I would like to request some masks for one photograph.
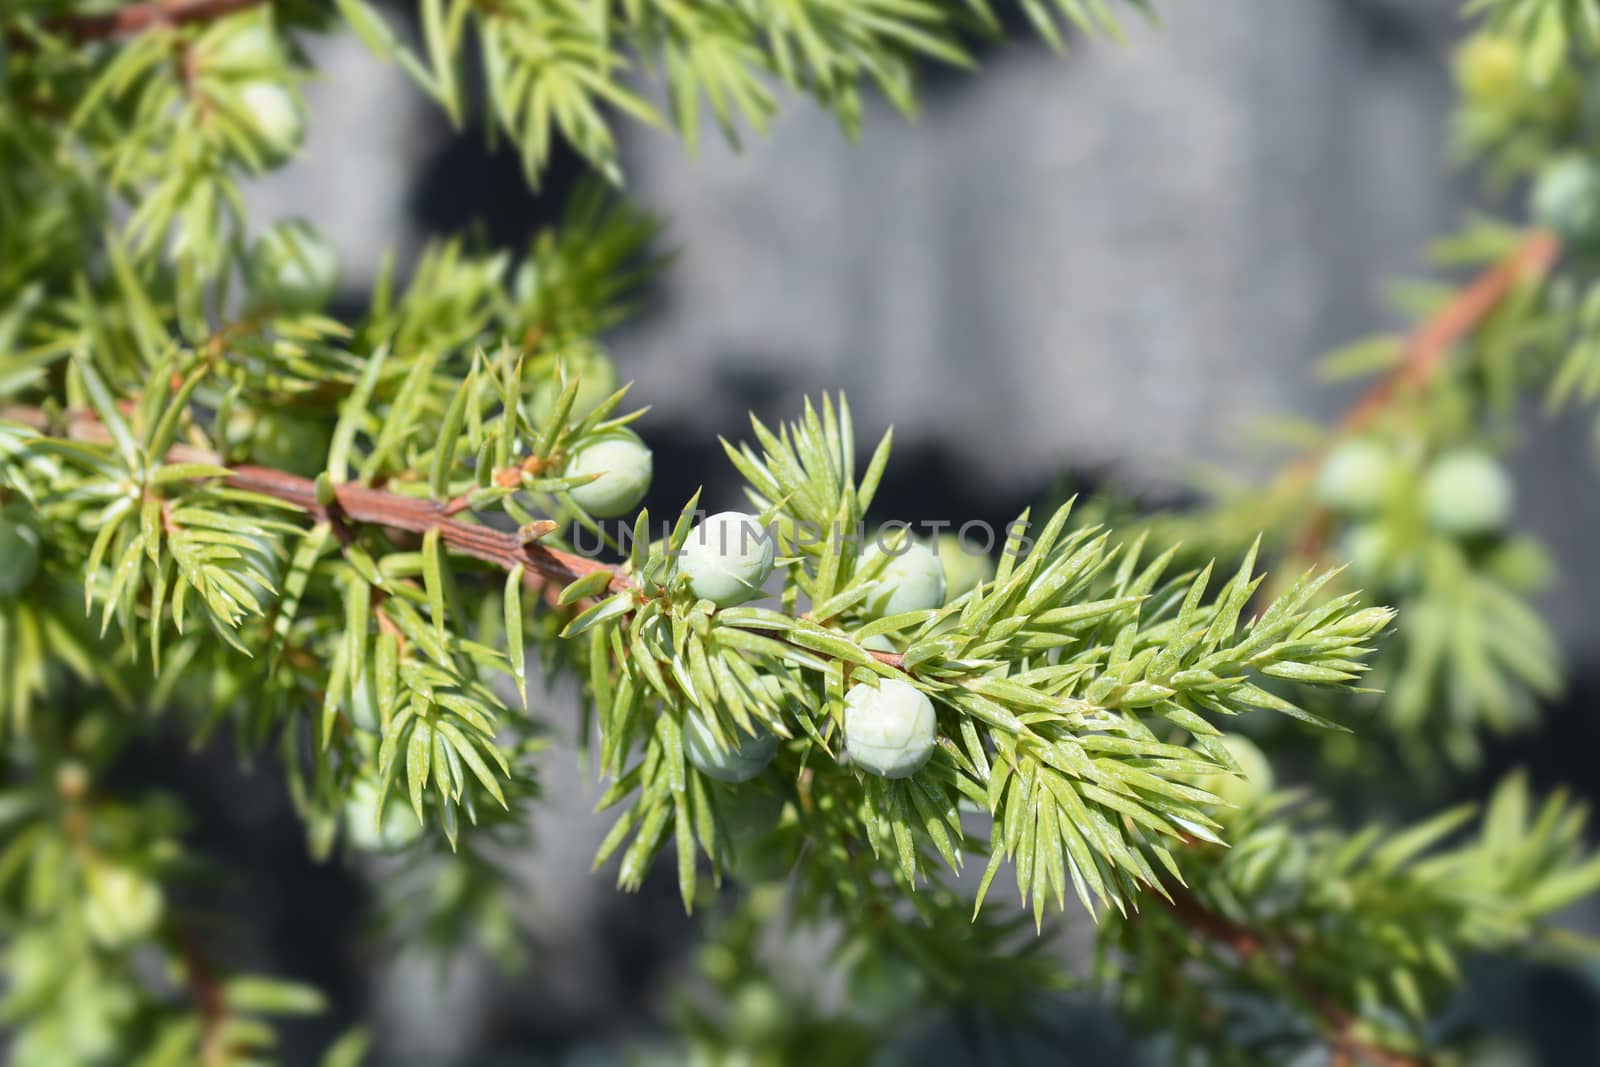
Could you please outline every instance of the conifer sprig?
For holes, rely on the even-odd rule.
[[[369,630],[379,631],[378,763],[386,784],[401,773],[399,753],[424,722],[432,740],[405,759],[404,781],[420,818],[435,745],[463,764],[498,803],[512,764],[491,746],[494,698],[459,671],[468,658],[504,665],[502,655],[446,640],[458,581],[441,550],[447,547],[520,577],[561,584],[558,604],[590,604],[567,623],[563,635],[586,646],[601,743],[601,768],[615,779],[608,802],[632,798],[601,858],[632,836],[620,878],[635,885],[674,824],[684,903],[694,901],[694,851],[726,861],[699,774],[684,764],[684,734],[699,719],[724,742],[758,729],[797,741],[778,766],[821,770],[841,758],[841,701],[849,686],[901,678],[925,693],[947,717],[934,767],[911,782],[887,781],[840,768],[830,782],[863,822],[854,828],[914,886],[932,854],[956,867],[966,836],[954,814],[961,799],[982,805],[995,819],[984,889],[1006,858],[1018,861],[1019,890],[1039,912],[1070,883],[1085,905],[1116,904],[1159,882],[1151,863],[1173,866],[1165,840],[1216,836],[1202,806],[1215,798],[1189,781],[1232,762],[1208,717],[1265,708],[1317,721],[1268,687],[1274,677],[1308,685],[1347,685],[1362,673],[1367,641],[1388,623],[1390,612],[1318,597],[1329,576],[1307,576],[1254,620],[1241,618],[1259,583],[1251,557],[1213,594],[1210,574],[1166,576],[1172,553],[1146,562],[1093,529],[1068,531],[1065,506],[1035,536],[1020,517],[996,576],[945,607],[873,619],[862,607],[878,573],[862,564],[868,545],[836,525],[820,552],[791,554],[798,525],[783,536],[784,611],[744,606],[713,611],[687,590],[675,564],[693,523],[692,501],[667,539],[651,543],[647,515],[638,517],[632,558],[619,570],[538,541],[456,517],[447,501],[220,462],[187,446],[151,465],[140,443],[169,441],[189,394],[181,391],[150,432],[110,406],[68,418],[79,440],[24,438],[19,447],[87,465],[78,498],[112,497],[85,565],[107,608],[130,633],[143,629],[157,654],[168,602],[179,633],[189,587],[208,605],[219,636],[249,654],[238,624],[273,586],[252,540],[283,535],[264,515],[209,519],[218,548],[168,584],[171,536],[137,515],[177,515],[164,487],[195,479],[178,501],[233,493],[242,507],[259,498],[298,508],[314,523],[298,548],[301,604],[331,523],[421,534],[418,590],[394,582],[383,569],[411,553],[380,555],[381,542],[343,539],[350,570],[334,582],[346,607],[330,693],[369,674]],[[729,449],[752,480],[753,498],[785,501],[770,517],[799,525],[825,515],[853,524],[866,510],[888,458],[887,438],[857,483],[849,409],[827,401],[776,433],[754,423],[762,451]],[[511,409],[498,418],[461,412],[445,422],[466,428],[463,455],[487,455]],[[516,582],[504,590],[513,635],[523,614]],[[403,387],[378,425],[389,426],[413,403]],[[1157,737],[1155,726],[1192,735],[1194,749]],[[439,798],[446,813],[460,797],[460,772]],[[323,745],[338,718],[330,708],[323,718]],[[763,677],[777,682],[775,701],[761,695]],[[433,663],[408,668],[407,647]],[[866,648],[871,637],[888,638],[893,651]],[[544,484],[522,466],[517,484]],[[145,469],[142,494],[123,494]],[[453,393],[472,400],[471,375]],[[367,421],[347,406],[344,424]],[[489,497],[515,508],[509,490]],[[381,453],[384,431],[364,447]],[[133,575],[147,572],[147,598]]]
[[[1197,1055],[1225,1034],[1229,1050],[1270,1058],[1320,1042],[1347,1062],[1422,1066],[1432,1039],[1423,1030],[1436,1017],[1471,956],[1533,945],[1555,955],[1571,949],[1548,919],[1567,905],[1600,889],[1600,857],[1584,844],[1587,811],[1559,791],[1538,804],[1522,774],[1512,774],[1497,787],[1472,834],[1467,832],[1478,812],[1469,804],[1399,830],[1348,833],[1332,826],[1323,807],[1291,792],[1260,797],[1228,816],[1232,848],[1197,845],[1183,857],[1184,885],[1172,884],[1164,907],[1110,920],[1102,933],[1102,972],[1133,1017],[1158,1020]],[[1263,999],[1278,1003],[1287,990],[1294,1011],[1279,1024],[1244,1039]]]
[[[848,408],[830,397],[726,447],[766,541],[739,558],[697,547],[698,496],[658,531],[637,507],[654,462],[599,337],[633,308],[662,226],[592,185],[521,254],[454,240],[425,247],[404,284],[389,261],[358,321],[333,318],[337,252],[307,223],[282,221],[248,244],[240,183],[295,156],[305,136],[306,35],[349,27],[464,125],[474,101],[536,179],[561,139],[616,182],[620,118],[674,127],[692,147],[710,120],[730,139],[770,124],[784,90],[814,99],[855,134],[872,91],[908,112],[923,63],[972,64],[972,45],[1003,31],[997,4],[928,0],[684,3],[677,0],[419,0],[420,46],[405,44],[367,0],[180,0],[115,9],[66,1],[0,13],[0,683],[0,942],[7,978],[0,1009],[20,1065],[108,1061],[222,1067],[271,1057],[270,1017],[317,1009],[313,991],[231,972],[183,904],[195,867],[175,804],[112,787],[151,711],[168,711],[160,737],[231,734],[243,758],[274,754],[315,857],[339,846],[398,858],[385,910],[391,937],[447,952],[473,941],[508,963],[521,949],[502,848],[523,847],[540,796],[539,761],[560,719],[529,691],[530,659],[583,682],[581,734],[617,818],[599,853],[634,888],[669,850],[685,906],[722,908],[725,875],[835,944],[838,968],[923,1004],[1014,1015],[1063,987],[1045,915],[1072,895],[1093,912],[1115,1001],[1210,1062],[1283,1061],[1318,1045],[1338,1063],[1423,1064],[1439,1036],[1428,1029],[1468,954],[1550,947],[1549,914],[1600,884],[1579,809],[1558,797],[1537,810],[1519,780],[1501,788],[1474,840],[1457,811],[1397,832],[1341,828],[1316,808],[1251,793],[1264,760],[1226,727],[1327,738],[1368,700],[1367,678],[1389,690],[1361,733],[1471,759],[1479,725],[1513,725],[1560,682],[1547,629],[1525,603],[1543,559],[1512,527],[1510,482],[1483,454],[1522,394],[1570,405],[1600,393],[1590,258],[1599,236],[1580,81],[1596,57],[1594,0],[1484,0],[1488,30],[1457,63],[1466,96],[1455,142],[1500,178],[1535,177],[1534,228],[1480,222],[1439,248],[1446,262],[1482,271],[1458,291],[1411,291],[1418,330],[1335,354],[1332,369],[1381,375],[1363,400],[1267,493],[1204,515],[1175,546],[1167,521],[1122,538],[1069,502],[1008,525],[994,567],[950,595],[936,552],[872,530],[891,440],[861,454]],[[1023,0],[1022,13],[1052,45],[1068,32],[1116,34],[1117,7],[1097,0]],[[712,1013],[695,1023],[696,1046],[733,1054]],[[356,1067],[366,1039],[354,1033],[331,1049],[326,1067]],[[993,899],[1001,877],[1015,878],[1021,910]],[[1395,600],[1407,622],[1374,656]],[[951,875],[979,858],[976,892]]]

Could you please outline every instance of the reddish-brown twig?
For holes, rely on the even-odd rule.
[[[1399,391],[1425,384],[1440,369],[1451,352],[1499,306],[1521,280],[1546,274],[1561,252],[1558,239],[1549,231],[1537,230],[1528,234],[1508,256],[1475,278],[1408,336],[1404,361],[1359,398],[1340,423],[1340,431],[1355,431],[1369,424]]]
[[[226,1036],[227,1008],[222,985],[192,932],[184,930],[180,936],[181,951],[189,985],[201,1018],[200,1061],[203,1067],[221,1067],[228,1061],[228,1049],[225,1043]]]
[[[1427,385],[1444,365],[1452,352],[1503,302],[1521,280],[1546,274],[1561,253],[1558,239],[1549,231],[1537,230],[1528,234],[1509,255],[1475,278],[1406,337],[1403,360],[1360,395],[1335,426],[1335,439],[1365,429],[1399,396]],[[1313,511],[1292,543],[1297,555],[1307,559],[1318,555],[1332,523],[1321,508]],[[1281,471],[1278,480],[1278,489],[1297,487],[1314,475],[1322,454],[1319,450],[1297,458]]]
[[[452,517],[443,502],[412,497],[351,482],[333,487],[333,503],[326,507],[319,501],[314,481],[273,468],[245,464],[228,466],[231,485],[285,502],[317,519],[340,520],[422,534],[437,529],[442,543],[460,553],[510,570],[521,564],[530,577],[564,585],[598,571],[611,571],[610,590],[619,591],[630,586],[629,578],[610,565],[540,544],[521,535]],[[111,438],[101,421],[88,413],[76,413],[69,418],[66,428],[68,437],[102,444]],[[167,453],[167,462],[223,465],[221,456],[189,445],[176,445]],[[48,431],[49,419],[35,408],[0,409],[0,417]],[[548,533],[555,524],[531,532]]]
[[[137,33],[155,26],[176,26],[209,21],[272,1],[268,0],[149,0],[100,14],[63,15],[46,20],[44,26],[47,31],[66,35],[83,42],[105,40]]]
[[[412,497],[351,482],[333,486],[333,503],[325,507],[318,499],[315,481],[279,470],[249,464],[229,465],[217,454],[188,445],[176,445],[167,452],[166,462],[226,466],[231,485],[283,501],[315,519],[369,525],[421,534],[437,529],[444,545],[462,554],[509,570],[522,565],[528,586],[541,590],[548,600],[564,586],[598,571],[609,572],[608,591],[619,592],[635,587],[632,579],[618,567],[538,543],[537,538],[556,528],[553,523],[535,525],[513,533],[454,517],[462,511],[457,502]],[[75,412],[66,419],[65,432],[74,439],[98,443],[109,443],[112,435],[93,413]],[[0,408],[0,417],[49,433],[52,427],[50,417],[35,407]],[[903,657],[898,653],[868,650],[875,659],[892,667],[903,667]]]
[[[1353,1013],[1328,995],[1295,966],[1295,957],[1305,949],[1301,946],[1275,941],[1248,925],[1207,907],[1187,887],[1167,882],[1165,896],[1157,894],[1156,899],[1188,930],[1231,951],[1243,964],[1264,956],[1270,958],[1291,988],[1314,1012],[1337,1063],[1354,1067],[1427,1067],[1427,1059],[1382,1046],[1360,1036],[1356,1031],[1357,1020]]]

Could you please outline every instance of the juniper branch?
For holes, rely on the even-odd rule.
[[[293,506],[318,520],[340,519],[421,534],[437,529],[443,542],[460,553],[510,570],[523,565],[532,584],[547,580],[565,585],[599,571],[612,571],[611,589],[618,592],[632,584],[625,574],[607,564],[543,545],[532,539],[552,531],[554,524],[538,524],[514,533],[456,519],[449,503],[399,494],[351,482],[332,487],[333,503],[320,502],[315,481],[280,470],[249,464],[227,464],[220,455],[191,445],[176,445],[166,455],[167,462],[226,466],[233,486],[268,496]],[[66,430],[71,439],[108,444],[112,437],[97,417],[79,411],[68,416]],[[1,417],[47,432],[51,419],[37,408],[0,409]]]
[[[605,590],[614,593],[636,587],[636,582],[618,567],[539,543],[537,539],[555,530],[555,523],[535,523],[511,532],[455,518],[465,509],[460,498],[445,501],[408,496],[352,482],[332,486],[333,503],[319,501],[317,482],[282,470],[250,464],[229,464],[219,454],[189,445],[176,445],[166,454],[165,461],[227,468],[231,485],[288,503],[318,521],[349,521],[419,534],[437,530],[443,543],[457,552],[510,571],[523,566],[528,587],[567,586],[592,574],[609,570],[611,577]],[[110,444],[111,434],[92,412],[73,412],[66,418],[66,434],[75,440]],[[0,417],[45,432],[51,428],[51,418],[38,408],[15,407],[0,409]],[[904,670],[902,653],[866,649],[875,660]]]
[[[1350,1011],[1317,988],[1314,982],[1295,968],[1294,960],[1307,946],[1277,944],[1251,926],[1210,909],[1186,888],[1169,879],[1164,883],[1165,891],[1154,898],[1191,932],[1228,949],[1244,964],[1264,957],[1271,959],[1291,989],[1313,1009],[1326,1033],[1335,1064],[1350,1067],[1363,1064],[1373,1067],[1428,1067],[1428,1059],[1391,1049],[1362,1038],[1354,1029],[1355,1017]]]
[[[1380,378],[1362,394],[1336,425],[1336,437],[1363,429],[1404,390],[1423,386],[1445,365],[1451,352],[1495,310],[1521,280],[1545,276],[1562,251],[1558,238],[1548,231],[1534,230],[1509,255],[1473,279],[1460,292],[1410,333],[1405,344],[1406,356],[1390,373]],[[1315,472],[1319,455],[1315,452],[1298,458],[1280,476],[1283,481],[1299,482]]]
[[[52,31],[63,32],[80,42],[100,41],[135,34],[155,26],[178,26],[212,21],[236,12],[271,2],[271,0],[147,0],[125,6],[110,12],[88,15],[66,15],[45,21],[45,27]]]

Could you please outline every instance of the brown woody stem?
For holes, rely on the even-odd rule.
[[[598,571],[611,571],[610,590],[620,591],[631,586],[629,578],[610,565],[533,542],[525,543],[520,533],[504,531],[452,517],[446,504],[431,499],[410,497],[349,482],[334,488],[334,504],[325,508],[318,500],[314,481],[279,470],[255,465],[226,465],[218,454],[186,445],[175,446],[167,453],[168,462],[228,466],[231,485],[288,503],[318,520],[342,520],[417,533],[438,530],[443,543],[457,552],[510,570],[523,565],[532,584],[547,582],[564,585]],[[103,443],[110,440],[109,432],[96,417],[81,413],[69,417],[66,434],[73,439]],[[0,416],[48,432],[50,422],[43,412],[30,408],[0,409]]]
[[[272,1],[267,0],[150,0],[148,2],[132,4],[107,13],[88,15],[64,15],[47,20],[44,24],[48,31],[66,34],[81,42],[112,39],[137,33],[155,26],[175,26],[209,21]]]
[[[1405,359],[1363,393],[1335,426],[1336,437],[1365,429],[1399,394],[1425,385],[1438,373],[1456,347],[1498,307],[1522,279],[1546,275],[1560,254],[1560,243],[1554,234],[1539,229],[1528,234],[1508,256],[1473,279],[1442,307],[1421,323],[1405,340]],[[1300,556],[1313,557],[1319,553],[1331,526],[1326,511],[1318,508],[1309,515],[1304,527],[1292,543]],[[1315,473],[1321,452],[1306,455],[1285,467],[1279,478],[1279,487],[1301,484]]]
[[[361,523],[422,534],[438,529],[442,543],[458,552],[509,570],[523,565],[528,586],[541,589],[547,594],[597,571],[610,572],[609,591],[619,592],[635,587],[632,578],[615,566],[550,547],[528,539],[554,530],[554,524],[508,532],[453,517],[462,510],[460,498],[448,501],[411,497],[351,482],[334,487],[334,504],[326,508],[319,502],[314,481],[276,469],[247,464],[229,465],[218,454],[188,445],[176,445],[166,455],[167,462],[226,466],[231,485],[283,501],[320,521]],[[69,416],[65,430],[71,439],[108,444],[111,434],[95,415],[78,411]],[[0,408],[0,417],[49,433],[52,420],[37,407]],[[903,669],[903,657],[898,653],[867,650],[876,660]]]
[[[1428,1067],[1428,1061],[1422,1057],[1388,1048],[1360,1037],[1355,1031],[1356,1018],[1349,1010],[1328,996],[1309,978],[1294,967],[1294,958],[1300,950],[1298,946],[1274,942],[1263,933],[1246,924],[1208,908],[1184,886],[1167,882],[1165,896],[1157,894],[1156,899],[1189,931],[1228,949],[1244,964],[1264,956],[1271,959],[1295,991],[1314,1011],[1337,1064],[1347,1067]]]

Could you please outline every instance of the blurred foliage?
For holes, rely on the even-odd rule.
[[[1451,812],[1389,835],[1258,795],[1265,761],[1223,728],[1248,712],[1255,735],[1335,736],[1352,722],[1418,765],[1474,761],[1481,731],[1526,725],[1561,681],[1552,639],[1528,604],[1549,566],[1515,522],[1514,483],[1492,458],[1512,441],[1520,397],[1572,405],[1600,393],[1589,331],[1600,212],[1587,110],[1592,4],[1503,0],[1461,58],[1460,147],[1506,180],[1535,176],[1532,211],[1556,238],[1482,221],[1439,250],[1452,265],[1500,264],[1493,292],[1410,287],[1407,307],[1450,334],[1365,343],[1330,359],[1333,371],[1392,374],[1362,423],[1299,437],[1316,449],[1361,437],[1364,457],[1330,451],[1204,511],[1133,522],[1114,501],[1061,504],[1010,524],[1000,560],[940,583],[934,604],[888,615],[900,573],[864,533],[892,451],[887,434],[861,465],[849,406],[829,396],[725,449],[748,491],[758,551],[684,550],[700,530],[696,496],[658,534],[645,511],[608,523],[584,449],[622,437],[641,471],[650,458],[602,341],[659,268],[661,226],[598,184],[580,189],[560,222],[517,251],[438,241],[407,266],[390,262],[351,322],[326,312],[339,281],[334,248],[305,222],[249,227],[239,183],[296,157],[304,135],[305,37],[347,25],[464,123],[470,55],[481,58],[483,107],[537,179],[559,137],[616,183],[615,116],[674,125],[692,147],[705,106],[726,135],[767,126],[783,89],[812,97],[855,133],[867,90],[910,111],[918,62],[970,63],[969,46],[1001,30],[988,2],[420,2],[417,47],[367,4],[182,0],[108,10],[65,1],[0,7],[0,753],[0,944],[17,1063],[258,1064],[275,1058],[273,1019],[321,1010],[317,992],[227,968],[228,940],[199,923],[185,888],[209,868],[185,849],[182,804],[105,786],[135,738],[231,734],[244,760],[269,755],[282,770],[312,856],[359,852],[379,875],[378,927],[395,951],[479,949],[512,968],[530,953],[507,853],[527,845],[554,714],[527,695],[528,651],[584,686],[581,732],[617,817],[597,859],[637,888],[670,844],[683,905],[713,916],[698,983],[672,1007],[691,1055],[707,1063],[861,1058],[928,1012],[1027,1041],[1049,1029],[1068,979],[1059,938],[1068,892],[1096,917],[1111,1001],[1213,1063],[1313,1049],[1420,1057],[1465,954],[1549,945],[1548,914],[1600,885],[1577,807],[1503,785],[1476,841],[1452,840],[1465,816]],[[849,695],[889,683],[932,720],[931,754],[890,778],[850,755]],[[1024,0],[1022,15],[1053,45],[1068,31],[1116,33],[1116,10],[1098,0]],[[773,962],[765,938],[815,945],[849,989],[841,1006]],[[703,568],[771,586],[756,604],[702,596]],[[328,1051],[328,1067],[362,1063],[367,1038],[355,1031]],[[1006,866],[1021,906],[985,902]],[[609,564],[576,551],[583,534],[607,545]]]

